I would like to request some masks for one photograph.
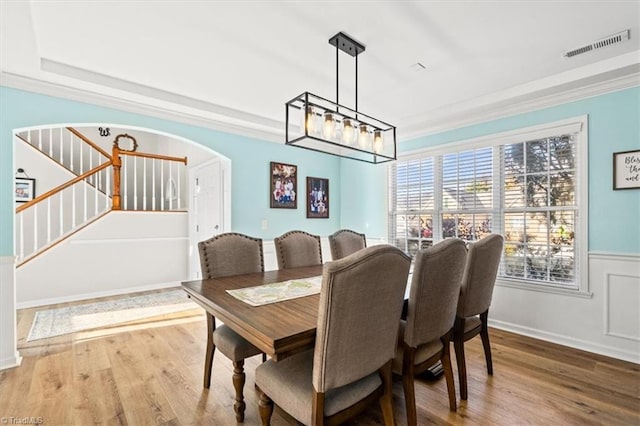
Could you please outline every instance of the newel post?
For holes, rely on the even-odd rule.
[[[121,172],[121,163],[120,150],[116,141],[112,148],[113,181],[112,206],[112,210],[121,210],[120,182]]]

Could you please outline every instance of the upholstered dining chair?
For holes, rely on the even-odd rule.
[[[223,277],[264,271],[264,264],[262,240],[238,233],[224,233],[198,243],[201,267],[203,279]],[[244,418],[245,405],[243,391],[245,381],[244,364],[244,359],[260,354],[260,350],[226,325],[222,325],[216,328],[215,319],[211,314],[207,312],[207,341],[204,376],[204,388],[210,388],[211,375],[214,353],[216,348],[233,362],[233,384],[236,392],[234,410],[237,422],[242,422]]]
[[[366,239],[365,235],[348,229],[342,229],[328,236],[332,258],[333,261],[340,259],[366,247]]]
[[[467,380],[464,350],[464,342],[479,334],[482,340],[488,374],[492,375],[493,371],[487,321],[489,308],[491,303],[493,290],[501,258],[504,238],[498,234],[490,234],[469,246],[454,326],[453,339],[459,376],[460,396],[462,400],[467,400]]]
[[[287,269],[307,266],[322,265],[322,258],[321,241],[319,236],[310,234],[306,232],[298,230],[294,230],[286,233],[274,239],[277,261],[279,269]]]
[[[315,349],[293,355],[277,362],[270,360],[257,367],[255,374],[256,384],[260,390],[259,410],[263,425],[269,425],[274,403],[298,421],[308,425],[339,424],[358,414],[369,404],[379,400],[386,425],[393,424],[391,367],[395,352],[398,328],[411,259],[400,250],[389,245],[378,245],[360,251],[346,258],[325,264],[319,304]]]
[[[398,348],[393,366],[394,373],[402,374],[408,425],[413,426],[417,425],[417,418],[414,385],[414,376],[425,371],[439,360],[442,364],[444,370],[448,393],[450,411],[456,411],[456,398],[454,381],[449,349],[452,331],[467,253],[465,243],[458,239],[448,239],[416,254],[408,302],[406,321],[401,321]]]

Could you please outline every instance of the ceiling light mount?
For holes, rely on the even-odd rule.
[[[329,39],[329,43],[344,52],[354,57],[361,53],[365,52],[365,46],[340,31],[339,33]]]
[[[365,51],[365,46],[340,31],[339,33],[329,39],[329,43],[336,47],[336,98],[335,102],[308,92],[303,93],[285,104],[286,116],[285,138],[286,144],[302,148],[375,164],[396,160],[396,127],[358,111],[358,55]],[[355,59],[355,108],[350,108],[339,104],[339,54],[340,50]]]

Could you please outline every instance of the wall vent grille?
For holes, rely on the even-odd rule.
[[[603,48],[626,41],[630,39],[630,30],[625,30],[623,31],[593,42],[589,44],[564,52],[563,55],[564,58],[570,58],[582,54],[595,50]]]

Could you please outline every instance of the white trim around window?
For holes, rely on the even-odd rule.
[[[395,220],[399,215],[418,215],[421,220],[426,212],[419,210],[404,210],[397,207],[397,198],[396,171],[397,165],[420,159],[433,158],[434,165],[439,164],[444,155],[469,151],[489,147],[501,147],[494,150],[493,204],[494,220],[492,224],[492,232],[504,233],[505,223],[504,191],[505,175],[500,155],[504,145],[515,144],[563,135],[572,135],[575,148],[574,166],[575,178],[575,202],[571,209],[575,211],[574,242],[574,270],[575,278],[571,285],[502,276],[497,281],[497,285],[512,287],[557,294],[571,295],[581,297],[591,297],[588,282],[588,259],[587,254],[588,230],[588,115],[571,118],[450,143],[404,153],[398,155],[398,162],[388,168],[389,196],[388,205],[389,217],[389,240],[392,245],[398,237],[404,240],[405,250],[411,237],[406,229],[404,236],[397,232]],[[433,204],[438,206],[433,212],[433,222],[432,227],[425,235],[432,231],[434,243],[443,238],[438,217],[445,211],[441,198],[442,188],[441,176],[442,170],[440,166],[436,166],[433,184],[436,188]],[[410,192],[405,195],[409,203],[412,196]],[[423,232],[420,227],[420,240],[423,241]],[[553,210],[554,206],[546,209]]]

